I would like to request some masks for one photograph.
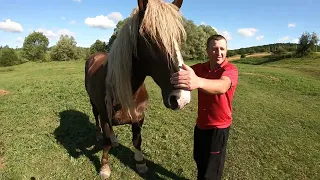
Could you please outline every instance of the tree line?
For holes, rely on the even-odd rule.
[[[44,62],[49,61],[67,61],[87,58],[90,54],[97,52],[108,52],[110,49],[120,30],[128,19],[129,18],[119,21],[112,35],[107,43],[97,39],[89,48],[82,47],[78,47],[76,42],[73,36],[61,35],[57,43],[53,47],[48,47],[49,43],[49,39],[41,32],[31,32],[24,40],[22,48],[17,49],[9,48],[8,46],[2,47],[0,45],[0,66],[10,66],[20,64],[29,61],[40,61]],[[227,56],[230,57],[237,55],[241,55],[241,57],[245,57],[247,54],[262,53],[266,52],[281,55],[290,53],[301,56],[307,55],[312,52],[320,52],[320,48],[318,48],[318,37],[316,33],[311,33],[306,32],[301,35],[298,43],[278,43],[237,49],[233,50],[229,50]],[[214,34],[217,34],[216,30],[210,26],[206,25],[197,25],[191,20],[183,18],[185,28],[187,35],[186,41],[183,42],[181,51],[184,59],[189,60],[207,60],[206,51],[206,42],[208,37]]]

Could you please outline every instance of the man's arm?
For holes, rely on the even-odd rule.
[[[231,82],[232,83],[229,77],[225,76],[223,76],[219,79],[207,79],[199,77],[198,78],[199,83],[198,85],[198,89],[210,94],[222,94],[226,93],[231,86]]]
[[[207,93],[214,94],[222,94],[226,92],[231,87],[232,83],[231,78],[229,77],[233,77],[237,75],[238,74],[228,72],[222,75],[223,76],[219,79],[208,79],[202,78],[196,75],[196,74],[192,68],[188,66],[183,64],[182,69],[184,70],[178,72],[172,75],[171,82],[177,88],[181,88],[183,89],[193,91],[191,90],[197,89],[201,90]],[[233,78],[235,82],[232,82],[236,84],[237,82],[236,78]]]

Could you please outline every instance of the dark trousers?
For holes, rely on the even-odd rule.
[[[230,127],[221,129],[216,128],[207,130],[202,130],[195,126],[194,131],[194,159],[196,163],[198,171],[197,180],[220,180],[223,172],[226,153],[226,150]]]

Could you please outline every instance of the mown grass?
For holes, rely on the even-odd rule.
[[[100,146],[95,146],[94,120],[88,98],[85,92],[83,81],[84,61],[75,61],[71,62],[55,62],[39,63],[29,62],[9,69],[0,68],[0,90],[7,91],[0,98],[0,179],[29,179],[33,177],[37,179],[99,179],[98,175],[99,163],[102,152]],[[239,83],[234,101],[234,122],[231,129],[224,175],[224,179],[318,179],[320,170],[320,133],[319,118],[320,96],[319,61],[304,59],[291,59],[265,63],[258,66],[244,61],[255,61],[247,58],[232,62],[239,68]],[[142,147],[148,161],[149,172],[145,175],[139,175],[135,170],[131,140],[131,126],[116,127],[115,130],[119,138],[120,146],[111,150],[110,157],[112,172],[111,179],[196,179],[196,167],[192,158],[193,132],[197,109],[197,91],[192,92],[192,102],[183,111],[173,111],[163,108],[160,91],[151,78],[147,78],[146,82],[150,98],[150,103],[142,133],[143,137]],[[187,62],[192,64],[197,62]]]

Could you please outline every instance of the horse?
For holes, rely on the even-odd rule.
[[[101,158],[100,177],[104,179],[110,178],[111,172],[108,160],[108,153],[111,148],[118,145],[118,141],[113,130],[113,126],[128,124],[132,126],[132,142],[135,149],[134,157],[136,164],[136,168],[139,173],[146,173],[148,170],[141,148],[142,139],[141,136],[141,129],[144,122],[145,112],[148,105],[149,96],[144,82],[146,77],[150,76],[160,89],[164,106],[168,109],[175,110],[180,110],[190,103],[191,97],[190,91],[175,88],[170,82],[170,78],[172,74],[181,70],[181,67],[184,62],[181,53],[180,49],[182,41],[186,39],[186,32],[184,28],[182,15],[180,14],[180,10],[183,0],[175,0],[171,3],[160,0],[138,0],[137,5],[133,10],[124,25],[119,32],[109,52],[100,52],[90,55],[87,59],[85,65],[85,87],[90,100],[94,117],[96,121],[97,137],[101,131],[103,147],[103,154]]]

